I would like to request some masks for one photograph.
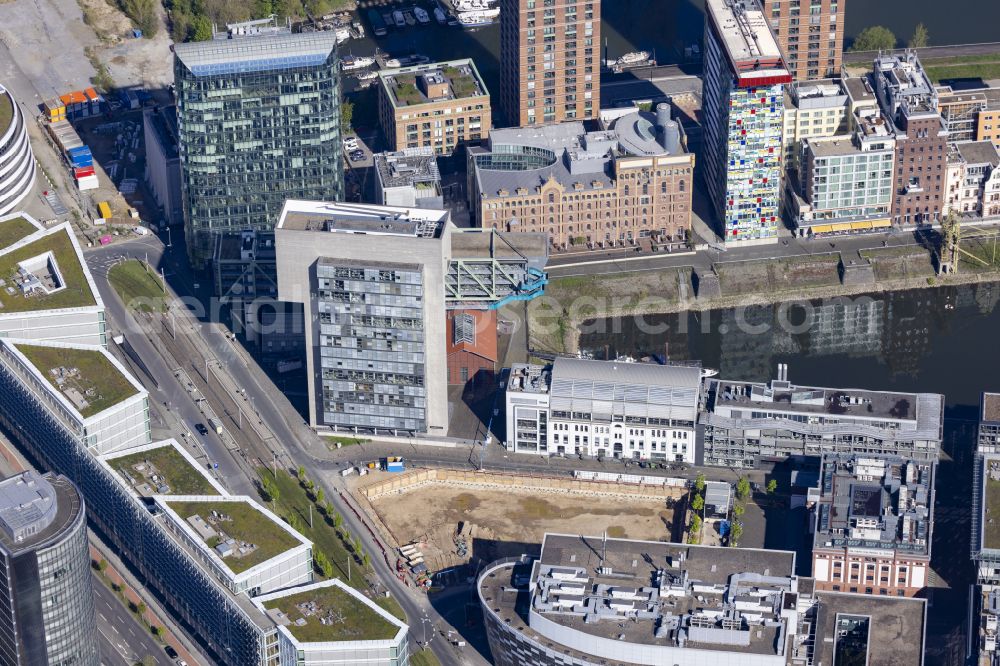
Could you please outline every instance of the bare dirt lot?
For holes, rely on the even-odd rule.
[[[663,501],[644,499],[629,500],[573,494],[540,493],[516,490],[491,490],[431,484],[398,494],[386,495],[371,502],[381,519],[399,544],[421,541],[426,544],[423,550],[429,569],[436,570],[462,563],[467,560],[456,553],[455,536],[461,524],[473,557],[486,561],[501,557],[521,555],[529,544],[535,550],[546,532],[598,535],[607,530],[609,536],[650,540],[669,540],[673,514]]]

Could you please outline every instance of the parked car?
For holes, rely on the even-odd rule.
[[[172,646],[168,644],[164,646],[165,652],[170,659],[174,659],[178,658],[178,654]]]
[[[360,150],[351,151],[350,156],[351,161],[360,161],[364,159],[365,155],[364,151]]]
[[[356,137],[348,137],[344,139],[344,146],[349,150],[355,150],[359,149],[359,145],[358,141]]]

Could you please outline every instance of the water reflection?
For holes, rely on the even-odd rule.
[[[718,368],[722,377],[763,382],[773,377],[777,363],[789,363],[793,381],[804,384],[938,392],[946,393],[949,403],[976,404],[980,390],[1000,388],[1000,354],[995,352],[1000,324],[1000,313],[995,313],[1000,287],[996,283],[904,291],[844,298],[645,317],[585,322],[579,348],[597,357],[667,357],[673,360],[700,359],[706,367]]]

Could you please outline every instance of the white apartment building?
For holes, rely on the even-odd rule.
[[[373,666],[404,666],[409,662],[408,627],[374,602],[339,579],[335,578],[256,597],[253,602],[278,625],[278,645],[280,665],[285,666],[352,666],[358,664]],[[350,614],[343,612],[342,608],[351,608]]]
[[[547,455],[568,455],[693,463],[696,455],[695,432],[701,372],[698,367],[689,367],[560,358],[550,367],[519,365],[512,367],[506,393],[506,447],[514,452]]]
[[[109,352],[99,346],[79,345],[0,338],[0,363],[17,375],[24,386],[68,427],[74,432],[79,442],[95,455],[99,455],[150,443],[148,393]]]
[[[68,222],[47,229],[22,211],[0,216],[0,236],[5,244],[0,249],[0,337],[94,345],[106,345],[105,312],[103,303],[87,267],[80,248]]]
[[[788,87],[785,92],[783,146],[786,168],[795,168],[799,163],[801,143],[804,139],[818,138],[846,134],[849,130],[848,95],[838,80],[832,79],[799,82]]]
[[[1000,153],[991,141],[952,143],[949,147],[946,171],[946,195],[944,203],[944,214],[954,213],[966,217],[993,217],[1000,214]]]

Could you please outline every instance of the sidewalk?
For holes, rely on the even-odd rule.
[[[196,649],[192,646],[188,647],[186,636],[183,640],[178,638],[179,631],[172,631],[160,620],[160,616],[169,617],[154,600],[144,598],[135,591],[137,584],[126,581],[126,577],[131,578],[127,571],[124,576],[118,571],[126,568],[110,551],[103,551],[95,545],[96,537],[92,537],[89,547],[91,560],[96,563],[104,560],[109,564],[103,572],[98,571],[98,575],[103,577],[121,590],[126,601],[133,607],[138,608],[141,603],[146,607],[141,619],[147,627],[158,626],[159,630],[158,640],[172,647],[178,654],[178,658],[183,660],[190,666],[202,664],[207,666],[212,663],[198,653],[197,659],[192,653]],[[107,548],[101,543],[101,548]]]

